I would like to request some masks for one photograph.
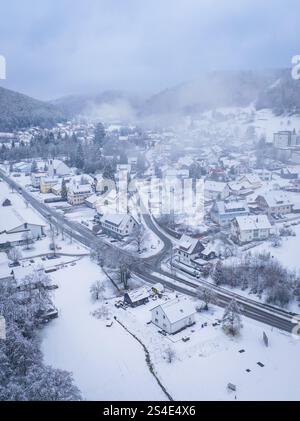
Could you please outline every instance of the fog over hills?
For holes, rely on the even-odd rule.
[[[191,115],[211,109],[234,106],[243,107],[253,104],[259,109],[264,108],[269,108],[276,114],[299,112],[300,108],[300,83],[292,79],[289,69],[275,69],[277,70],[256,71],[214,72],[201,75],[197,80],[189,81],[162,91],[146,99],[139,98],[119,91],[108,91],[98,95],[90,96],[76,96],[61,98],[51,103],[59,106],[61,110],[72,116],[79,113],[87,114],[92,110],[105,105],[116,109],[116,115],[119,107],[124,112],[125,107],[130,115],[134,115],[138,118],[143,119],[150,117],[160,117],[170,115]]]
[[[196,115],[206,110],[224,107],[245,107],[251,104],[255,105],[257,109],[270,108],[276,115],[285,114],[300,114],[300,82],[292,79],[290,70],[286,69],[264,71],[214,72],[201,75],[197,80],[187,82],[175,87],[164,90],[148,98],[144,98],[125,92],[114,90],[106,91],[92,95],[72,95],[48,102],[40,101],[0,87],[0,130],[4,131],[36,125],[49,126],[56,122],[82,115],[95,120],[148,121],[153,120],[162,123],[175,116]]]

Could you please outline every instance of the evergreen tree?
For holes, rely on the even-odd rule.
[[[236,301],[233,299],[225,310],[222,321],[222,327],[225,332],[230,335],[234,336],[238,335],[242,327],[243,327],[241,319],[240,309]]]
[[[105,130],[105,129],[102,123],[98,123],[95,130],[94,135],[94,140],[95,144],[96,144],[100,147],[102,147],[104,143],[105,135],[106,137]]]
[[[63,177],[62,182],[61,191],[61,195],[62,199],[67,200],[67,195],[68,195],[66,183],[65,179]]]
[[[75,165],[78,169],[82,169],[84,166],[84,155],[83,148],[81,143],[79,143],[76,150],[75,161]]]
[[[220,285],[222,283],[223,279],[223,265],[221,261],[218,261],[216,265],[212,274],[212,277],[216,285]]]
[[[146,167],[146,160],[140,153],[137,158],[137,173],[139,174],[143,174],[146,169],[147,165]]]
[[[115,172],[113,167],[109,162],[105,167],[103,173],[103,178],[106,179],[114,180],[115,178]]]
[[[37,162],[34,160],[32,163],[31,167],[31,171],[32,173],[36,173],[38,170]]]

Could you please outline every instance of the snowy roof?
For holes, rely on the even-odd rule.
[[[9,231],[18,227],[26,223],[34,225],[45,226],[44,221],[30,208],[22,208],[22,216],[14,207],[2,207],[0,211],[0,232]]]
[[[86,200],[85,198],[85,202],[87,202],[91,204],[95,204],[98,200],[101,200],[101,198],[95,194],[93,194],[93,195],[89,197]]]
[[[234,182],[228,183],[229,188],[233,191],[241,192],[239,191],[243,190],[247,190],[251,191],[251,182],[250,184],[247,180],[246,183],[238,182]]]
[[[197,251],[197,246],[199,246],[201,244],[198,239],[195,239],[183,234],[179,241],[178,242],[179,248],[190,254],[192,254]]]
[[[219,214],[225,214],[237,212],[243,212],[241,211],[249,212],[249,209],[246,201],[229,201],[231,202],[218,201],[215,206]]]
[[[243,176],[242,176],[240,180],[240,181],[244,179],[244,178],[251,184],[261,184],[261,181],[259,177],[257,176],[259,175],[253,174],[247,174]]]
[[[164,291],[164,287],[161,283],[157,283],[152,286],[152,290],[155,290],[159,292],[159,293],[163,293]]]
[[[58,178],[56,177],[41,177],[41,180],[43,184],[56,184],[58,182]]]
[[[91,185],[89,184],[82,185],[76,184],[71,184],[67,187],[69,188],[69,192],[75,194],[79,194],[90,193],[91,191]]]
[[[175,323],[187,317],[189,317],[195,314],[195,309],[191,302],[187,300],[184,300],[176,299],[171,301],[169,301],[154,308],[156,308],[160,307],[170,322],[171,323]],[[152,311],[154,310],[153,308]]]
[[[12,243],[22,241],[24,232],[29,232],[29,230],[28,230],[20,232],[6,234],[8,233],[5,232],[1,234],[0,235],[0,244]]]
[[[54,159],[55,160],[51,160],[50,159],[49,164],[53,166],[53,169],[57,169],[61,166],[63,166],[63,168],[68,169],[70,168],[65,164],[65,163],[60,160]]]
[[[132,303],[137,302],[144,299],[149,298],[150,294],[148,290],[144,287],[142,287],[133,291],[128,292],[127,294],[130,299]]]
[[[254,215],[250,216],[247,216],[237,217],[236,220],[239,227],[241,231],[255,230],[262,229],[271,229],[272,227],[267,216],[265,215]]]
[[[268,206],[268,207],[287,206],[291,206],[292,204],[292,202],[291,202],[286,194],[275,191],[271,191],[266,193],[262,196],[264,198]]]
[[[117,226],[121,229],[122,229],[122,227],[128,224],[131,218],[134,218],[129,214],[125,215],[121,213],[119,214],[114,214],[104,215],[101,219],[101,223],[105,223]]]
[[[202,255],[207,256],[209,256],[210,253],[215,253],[217,256],[217,250],[214,244],[210,243],[205,246],[204,250],[201,251]]]
[[[205,190],[215,192],[223,192],[225,189],[227,185],[228,184],[223,182],[205,181]]]

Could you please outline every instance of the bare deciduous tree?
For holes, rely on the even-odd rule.
[[[90,289],[90,292],[93,300],[97,301],[99,300],[103,300],[104,296],[105,288],[102,281],[98,280],[94,283],[93,283]]]
[[[168,346],[165,350],[165,355],[166,361],[170,364],[175,360],[176,356],[175,349],[170,346]]]
[[[22,257],[21,251],[14,247],[10,249],[8,253],[8,258],[15,264],[19,263],[19,261]]]

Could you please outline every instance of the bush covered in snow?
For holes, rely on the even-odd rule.
[[[296,285],[300,282],[295,273],[283,267],[279,261],[275,259],[268,253],[254,254],[248,253],[242,259],[237,262],[224,264],[220,262],[217,264],[212,274],[212,277],[217,285],[227,285],[234,288],[250,289],[250,292],[259,296],[265,295],[266,302],[284,307],[289,303],[293,296],[296,296]]]

